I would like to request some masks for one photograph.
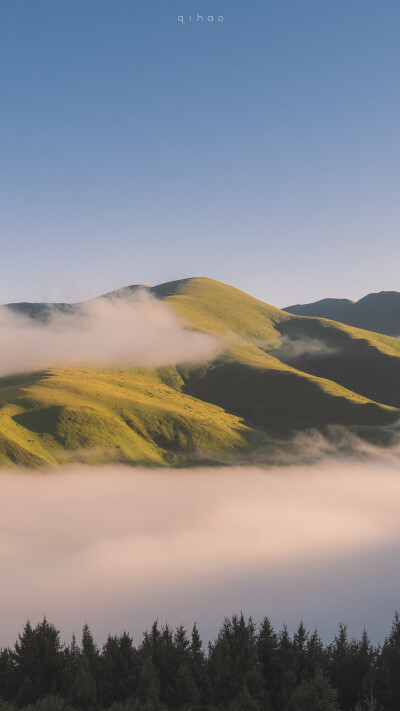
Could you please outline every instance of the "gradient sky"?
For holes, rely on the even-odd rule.
[[[396,0],[33,0],[0,0],[0,265],[0,303],[19,300],[75,300],[135,282],[151,284],[196,275],[209,276],[234,285],[277,306],[335,296],[357,299],[372,291],[400,289],[399,269],[400,255],[400,3]],[[189,13],[224,15],[224,23],[188,23]]]

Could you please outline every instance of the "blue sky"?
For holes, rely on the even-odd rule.
[[[151,284],[196,275],[209,276],[234,285],[278,306],[332,296],[357,299],[371,291],[400,289],[399,269],[400,255],[400,3],[396,0],[34,0],[0,0],[0,265],[0,303],[18,300],[75,300],[131,283]],[[189,14],[222,15],[225,22],[188,23]]]

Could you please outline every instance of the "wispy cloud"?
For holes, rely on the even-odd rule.
[[[4,307],[0,307],[0,376],[21,372],[32,371],[60,364],[127,365],[157,366],[187,362],[199,362],[211,359],[217,354],[220,344],[214,337],[187,329],[168,306],[143,293],[139,293],[131,299],[100,299],[88,302],[73,314],[65,314],[54,310],[47,321],[43,323],[15,313]]]
[[[297,358],[303,356],[319,356],[330,355],[338,352],[338,348],[329,345],[321,339],[308,337],[294,338],[290,338],[286,336],[283,336],[279,339],[282,344],[278,353],[287,358]]]

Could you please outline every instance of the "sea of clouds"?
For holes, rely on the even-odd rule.
[[[0,644],[12,643],[27,617],[36,622],[46,614],[61,630],[65,640],[87,620],[100,643],[109,634],[128,629],[138,642],[141,633],[157,618],[162,623],[191,625],[196,620],[205,639],[212,639],[224,616],[242,610],[260,620],[266,613],[278,627],[285,621],[292,629],[301,618],[310,627],[317,625],[325,640],[331,639],[340,621],[348,623],[351,631],[359,635],[366,624],[375,640],[383,641],[395,609],[400,607],[400,581],[397,570],[400,551],[400,482],[398,460],[381,457],[362,462],[347,459],[321,461],[317,464],[271,468],[245,467],[157,471],[111,466],[92,468],[80,466],[45,473],[7,472],[0,473],[0,606],[3,616]]]

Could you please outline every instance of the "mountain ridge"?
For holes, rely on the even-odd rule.
[[[305,304],[298,304],[286,307],[281,310],[295,315],[326,318],[343,323],[347,325],[372,331],[395,337],[400,337],[400,293],[396,291],[383,291],[368,294],[356,302],[346,299],[337,299],[331,298]]]

